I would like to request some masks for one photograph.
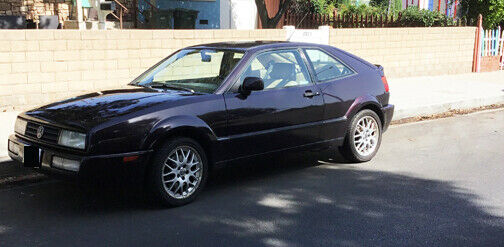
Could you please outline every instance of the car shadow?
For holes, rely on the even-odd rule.
[[[34,243],[41,239],[53,245],[67,241],[66,232],[70,231],[74,234],[75,246],[86,246],[103,243],[101,238],[87,238],[92,234],[99,236],[113,235],[116,229],[123,229],[133,235],[107,239],[109,245],[130,245],[165,246],[169,244],[191,246],[315,246],[390,246],[443,245],[456,246],[500,246],[504,240],[504,219],[489,213],[475,203],[477,196],[446,182],[391,173],[366,170],[363,163],[357,167],[338,162],[342,158],[318,160],[310,155],[297,156],[257,160],[213,172],[207,188],[196,201],[183,207],[169,209],[154,207],[140,199],[139,193],[131,193],[120,188],[83,189],[69,183],[51,181],[41,184],[0,191],[0,238],[5,239],[6,246]],[[29,232],[29,243],[18,236],[25,232]]]

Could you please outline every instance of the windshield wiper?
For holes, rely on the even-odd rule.
[[[174,85],[170,85],[162,83],[154,83],[156,84],[151,84],[147,85],[148,87],[155,88],[171,89],[176,90],[180,90],[190,92],[194,94],[195,93],[197,93],[192,89],[188,88]]]

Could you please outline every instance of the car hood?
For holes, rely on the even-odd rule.
[[[157,105],[164,104],[171,102],[190,95],[186,92],[154,89],[150,88],[136,88],[132,89],[123,89],[102,91],[79,96],[62,101],[54,103],[29,111],[24,114],[27,118],[34,118],[58,125],[62,125],[86,130],[95,126],[113,119],[146,109],[151,109]]]

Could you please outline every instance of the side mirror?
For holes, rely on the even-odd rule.
[[[264,84],[261,78],[255,77],[246,77],[243,82],[242,86],[241,87],[241,91],[245,93],[250,93],[250,91],[260,91],[264,89]]]

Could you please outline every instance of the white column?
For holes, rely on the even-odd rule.
[[[254,0],[230,0],[230,5],[231,13],[230,11],[231,24],[230,28],[235,29],[255,29],[257,21],[257,8]]]
[[[76,0],[77,19],[78,25],[78,29],[81,30],[85,29],[85,24],[83,20],[83,13],[82,4],[82,0]]]

